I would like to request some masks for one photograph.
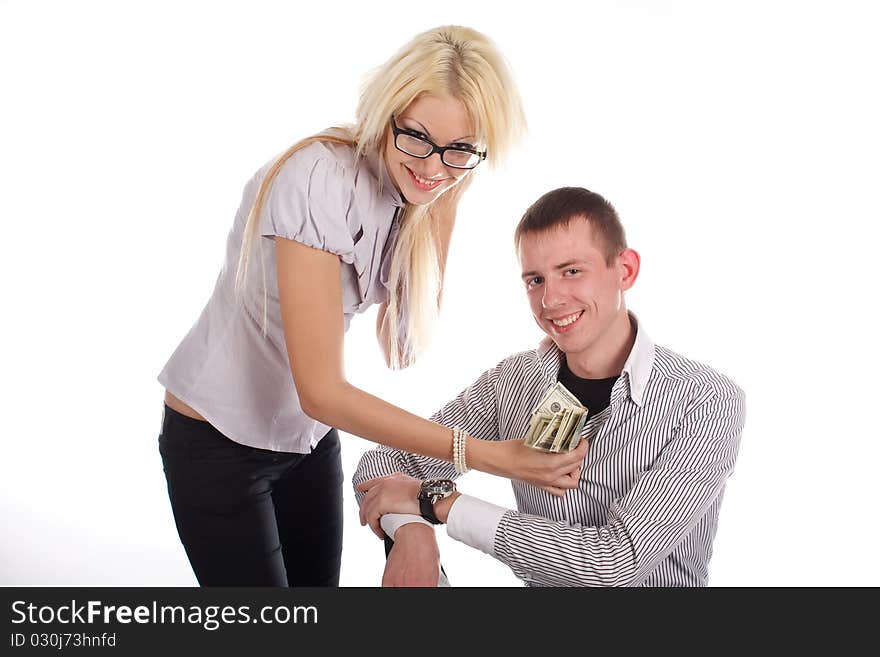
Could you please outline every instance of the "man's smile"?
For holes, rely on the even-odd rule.
[[[554,318],[547,318],[554,327],[557,333],[561,333],[566,332],[572,329],[574,325],[578,323],[584,312],[583,310],[563,316]]]

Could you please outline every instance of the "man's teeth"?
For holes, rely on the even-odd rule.
[[[557,326],[562,327],[569,325],[578,319],[582,313],[579,312],[560,319],[551,320],[553,324]]]

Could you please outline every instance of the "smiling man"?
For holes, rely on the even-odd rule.
[[[489,370],[433,416],[433,420],[496,440],[520,439],[527,433],[532,412],[548,388],[559,381],[589,410],[581,435],[585,456],[577,489],[545,491],[519,481],[512,482],[518,510],[502,508],[455,490],[456,468],[448,462],[381,447],[365,453],[354,476],[362,523],[394,539],[383,579],[383,585],[432,586],[439,581],[439,554],[432,524],[447,523],[447,534],[502,561],[529,586],[705,586],[724,486],[733,470],[744,420],[744,394],[728,377],[651,342],[640,322],[627,310],[624,295],[638,279],[640,256],[627,246],[624,231],[614,208],[601,196],[585,189],[568,187],[546,193],[528,209],[514,233],[524,285],[533,316],[547,337],[537,349],[515,354]]]

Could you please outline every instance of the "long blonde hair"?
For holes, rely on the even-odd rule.
[[[474,29],[457,26],[443,26],[419,34],[370,75],[362,88],[354,125],[337,127],[298,142],[278,157],[262,181],[247,219],[236,277],[237,290],[244,285],[253,244],[263,206],[275,176],[287,160],[299,150],[315,142],[330,142],[352,146],[357,160],[371,153],[378,153],[379,167],[384,167],[384,153],[390,117],[401,113],[422,94],[447,95],[458,99],[465,105],[480,142],[485,144],[489,164],[495,166],[526,127],[518,93],[506,62],[490,39]],[[391,346],[390,361],[393,368],[409,367],[426,345],[436,319],[439,288],[439,265],[429,206],[407,204],[400,219],[400,228],[392,257],[389,280],[391,292],[385,317]],[[264,268],[264,328],[266,324],[265,273]]]

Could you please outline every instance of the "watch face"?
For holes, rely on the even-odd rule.
[[[455,485],[453,481],[446,479],[428,479],[421,484],[420,495],[435,500],[444,498],[452,494],[455,490]]]

